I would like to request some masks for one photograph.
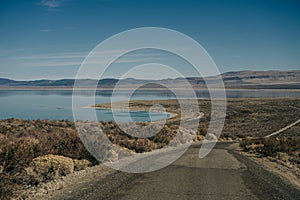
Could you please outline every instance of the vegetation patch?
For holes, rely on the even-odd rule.
[[[260,138],[252,138],[244,139],[244,140],[240,142],[240,146],[242,149],[244,151],[255,154],[259,157],[272,157],[285,162],[289,162],[294,164],[300,168],[300,136],[288,137],[282,136],[278,136],[280,137]]]
[[[12,196],[14,191],[37,185],[42,181],[48,181],[58,176],[68,174],[75,170],[81,170],[88,166],[100,164],[86,149],[78,135],[73,122],[62,120],[32,120],[8,119],[6,120],[0,120],[0,197],[4,199]],[[244,151],[251,152],[261,156],[268,156],[286,162],[296,163],[299,166],[300,143],[298,125],[282,133],[283,137],[273,137],[266,139],[262,138],[258,139],[248,139],[251,137],[263,137],[288,125],[299,119],[299,111],[294,107],[300,107],[300,103],[299,99],[229,99],[224,127],[221,137],[228,140],[243,139],[241,146]],[[130,104],[131,109],[141,109],[146,110],[155,104],[159,104],[165,107],[168,112],[177,113],[176,117],[167,120],[165,125],[153,136],[146,138],[139,138],[131,136],[118,127],[116,123],[110,122],[99,122],[99,124],[112,143],[127,150],[129,155],[132,152],[140,153],[147,152],[164,147],[172,141],[172,145],[181,144],[193,140],[203,140],[208,133],[211,138],[216,139],[213,134],[209,132],[209,125],[211,104],[209,100],[199,100],[199,109],[204,114],[199,123],[199,127],[194,138],[192,132],[179,130],[181,112],[177,100],[137,101],[132,101]],[[147,126],[150,123],[139,123],[143,128],[135,130],[129,124],[127,128],[134,132],[147,132]],[[121,156],[119,152],[115,152],[113,148],[109,155],[117,158]],[[149,126],[149,130],[156,130],[155,124],[153,127]],[[109,104],[105,106],[109,109]],[[174,139],[179,133],[180,135]]]

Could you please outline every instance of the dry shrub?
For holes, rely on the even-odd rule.
[[[16,138],[13,140],[9,141],[4,145],[3,143],[1,147],[0,158],[0,163],[3,167],[3,172],[19,171],[30,163],[33,158],[39,155],[41,148],[39,140],[36,139],[31,137],[24,137],[20,138]]]
[[[118,145],[134,151],[138,153],[149,152],[149,151],[161,148],[169,143],[174,137],[177,133],[176,129],[178,129],[178,126],[171,125],[173,126],[171,127],[166,125],[155,135],[151,137],[147,138],[139,138],[131,136],[127,134],[123,131],[115,124],[111,122],[103,122],[103,130],[107,135],[111,142]],[[139,129],[141,130],[132,130],[128,131],[131,132],[138,133],[139,131],[143,131],[143,129]],[[141,125],[147,125],[147,123],[138,123]],[[128,127],[128,129],[132,128],[133,127]]]
[[[7,120],[0,120],[0,166],[1,170],[0,177],[0,197],[5,198],[11,196],[13,191],[20,187],[26,187],[30,185],[36,185],[39,181],[33,176],[27,173],[25,170],[34,158],[50,154],[63,155],[75,159],[85,159],[89,161],[93,164],[98,164],[98,162],[86,149],[78,136],[73,123],[68,121],[34,120],[9,119]],[[78,164],[76,169],[84,168],[86,164],[82,163]]]
[[[287,153],[283,152],[277,152],[276,154],[276,158],[282,161],[283,161],[287,162],[289,159],[289,157]]]
[[[29,166],[26,170],[28,174],[32,175],[39,181],[45,181],[54,179],[64,175],[66,175],[73,172],[74,170],[74,164],[72,159],[62,156],[55,155],[49,154],[51,155],[40,156],[36,158],[33,159]]]
[[[75,159],[73,160],[74,164],[74,171],[79,171],[84,169],[90,166],[91,166],[91,165],[90,161],[84,159],[80,160]]]
[[[244,151],[249,152],[256,153],[262,156],[270,156],[275,157],[282,160],[287,160],[299,163],[299,160],[300,154],[295,154],[295,152],[300,152],[300,136],[290,137],[281,136],[281,137],[259,138],[249,138],[245,139],[240,142],[240,146]]]

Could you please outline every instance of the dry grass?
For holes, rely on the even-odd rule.
[[[260,157],[268,157],[268,156],[281,160],[281,161],[290,162],[296,165],[300,166],[300,136],[289,137],[281,136],[280,137],[260,138],[244,139],[244,140],[240,142],[240,146],[244,151],[255,154]]]

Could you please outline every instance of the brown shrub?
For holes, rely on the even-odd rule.
[[[40,154],[40,152],[41,148],[39,140],[36,139],[31,137],[24,137],[20,138],[17,138],[8,142],[4,145],[3,143],[1,147],[0,158],[0,163],[3,167],[3,171],[7,172],[14,171],[19,171],[30,163],[32,159]]]
[[[74,166],[74,171],[79,171],[84,169],[90,166],[91,166],[91,165],[90,161],[84,159],[80,160],[75,159],[73,160]]]
[[[68,121],[34,120],[7,119],[9,120],[0,120],[0,164],[2,173],[0,173],[0,193],[1,199],[12,195],[12,191],[15,190],[19,187],[24,187],[27,185],[35,185],[41,180],[37,180],[33,175],[28,174],[25,170],[34,158],[49,154],[61,155],[76,159],[84,159],[88,160],[93,164],[97,164],[99,163],[86,149],[78,136],[73,123]],[[77,165],[79,169],[85,167],[86,164],[82,163]]]
[[[291,137],[287,137],[283,136],[281,137],[260,138],[257,138],[253,139],[249,138],[245,139],[240,142],[240,147],[245,151],[250,151],[254,153],[257,153],[263,156],[267,156],[278,157],[279,154],[280,156],[280,153],[285,153],[294,157],[295,157],[294,153],[300,151],[300,138],[299,136]]]
[[[72,159],[67,157],[49,154],[50,155],[40,156],[38,157],[33,159],[28,168],[26,168],[27,173],[34,176],[38,181],[44,181],[51,180],[58,177],[72,173],[74,170],[74,164]]]

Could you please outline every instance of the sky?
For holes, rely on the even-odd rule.
[[[219,68],[220,72],[247,70],[300,70],[300,1],[296,0],[205,0],[191,1],[151,0],[145,1],[135,0],[21,0],[0,0],[0,77],[18,80],[49,79],[74,78],[81,64],[87,55],[100,43],[111,36],[130,29],[144,27],[162,27],[178,31],[192,38],[203,46]],[[194,71],[184,61],[180,61],[176,56],[166,53],[162,53],[153,50],[131,53],[121,59],[107,72],[106,77],[124,77],[117,73],[130,66],[143,65],[145,70],[129,73],[131,77],[149,79],[172,78],[177,77],[178,73],[169,73],[165,68],[160,70],[161,65],[151,65],[146,63],[165,61],[174,68],[185,72],[184,76],[195,76]],[[87,78],[93,78],[99,75],[91,73]],[[104,54],[103,59],[110,58]],[[103,67],[100,62],[98,67]]]

